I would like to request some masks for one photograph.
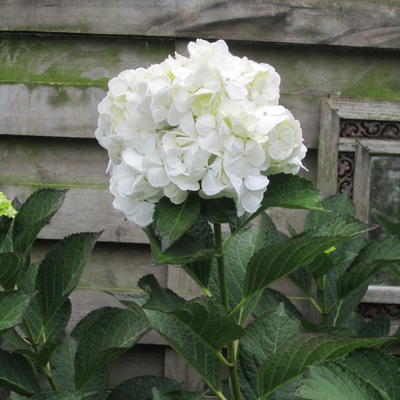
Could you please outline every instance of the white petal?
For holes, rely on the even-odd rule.
[[[186,89],[180,89],[175,95],[174,100],[174,104],[176,108],[179,112],[187,112],[188,109],[190,105],[191,97]]]
[[[263,197],[263,191],[247,191],[241,196],[240,197],[239,201],[242,206],[247,212],[252,213],[256,212],[260,205]]]
[[[176,126],[179,125],[181,120],[184,115],[184,113],[179,112],[174,105],[171,105],[168,111],[167,120],[168,124],[172,126]]]
[[[204,193],[208,196],[213,196],[221,192],[225,187],[225,185],[210,171],[208,171],[202,181],[202,189]]]
[[[127,218],[132,221],[138,225],[143,227],[148,225],[152,223],[154,214],[155,204],[145,201],[141,202],[137,202],[131,211],[131,213],[127,214]]]
[[[238,83],[233,81],[229,81],[225,82],[225,88],[230,98],[234,100],[238,100],[245,99],[247,96],[248,92],[246,88]]]
[[[216,121],[214,116],[209,114],[207,114],[199,117],[196,122],[196,128],[198,132],[202,135],[207,135],[214,132],[215,130],[216,125]]]
[[[266,188],[269,182],[268,178],[266,176],[260,175],[250,175],[245,178],[244,182],[246,187],[250,190],[261,190]]]
[[[152,168],[148,170],[147,175],[148,180],[151,185],[155,187],[163,187],[167,185],[170,181],[168,176],[166,173],[164,168]]]
[[[127,149],[122,152],[121,157],[124,163],[125,163],[139,172],[143,171],[142,170],[142,166],[143,156],[139,154],[132,149]]]

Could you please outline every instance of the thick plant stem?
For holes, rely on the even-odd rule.
[[[219,282],[220,294],[222,303],[228,312],[230,312],[230,308],[227,290],[226,279],[225,274],[224,255],[222,243],[222,236],[221,225],[215,222],[214,227],[215,246],[217,250],[217,261]],[[230,385],[235,400],[241,400],[240,384],[237,369],[237,352],[239,341],[237,340],[228,344],[228,360],[231,365],[229,368],[230,372]]]

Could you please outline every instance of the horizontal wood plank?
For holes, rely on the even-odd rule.
[[[400,4],[394,0],[383,0],[378,3],[374,0],[341,0],[333,2],[326,0],[284,0],[256,1],[190,0],[184,1],[158,0],[117,0],[112,2],[92,0],[50,1],[39,0],[34,2],[27,2],[23,0],[4,0],[2,4],[2,11],[0,15],[0,29],[7,31],[63,32],[154,36],[222,38],[227,39],[291,43],[323,44],[364,47],[400,48]]]
[[[0,106],[2,110],[0,114],[0,135],[15,135],[55,137],[94,138],[94,133],[97,126],[98,113],[97,106],[105,94],[105,89],[94,87],[54,87],[42,85],[30,89],[24,84],[6,84],[0,86]],[[281,103],[289,108],[302,125],[304,138],[306,146],[310,148],[317,148],[319,127],[319,115],[320,99],[315,96],[289,95],[281,95]],[[63,99],[59,102],[51,100],[59,96]]]

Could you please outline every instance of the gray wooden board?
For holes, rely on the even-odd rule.
[[[54,184],[72,186],[108,187],[109,178],[106,171],[109,160],[106,150],[101,147],[95,139],[90,140],[62,138],[0,135],[0,182],[4,183],[47,184]]]
[[[13,135],[93,138],[98,118],[97,105],[105,95],[105,90],[97,87],[53,87],[41,85],[29,89],[25,84],[5,84],[0,86],[0,135]],[[310,148],[316,148],[318,141],[320,100],[317,96],[287,95],[282,94],[281,103],[292,111],[294,115],[301,123],[306,146]],[[58,95],[63,99],[60,103],[51,101],[52,97],[56,99]]]
[[[112,2],[91,0],[49,1],[40,0],[33,2],[27,2],[23,0],[3,0],[0,18],[0,29],[7,31],[28,31],[61,32],[184,37],[202,37],[294,43],[327,44],[351,46],[366,46],[386,48],[399,48],[400,44],[400,6],[396,0],[383,0],[378,3],[374,0],[341,0],[333,2],[328,0],[282,0],[258,1],[190,0],[182,1],[164,0],[160,1],[118,0]]]

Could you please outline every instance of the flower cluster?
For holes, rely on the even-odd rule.
[[[238,215],[255,212],[259,207],[268,184],[268,175],[279,173],[297,173],[306,152],[299,123],[288,110],[278,104],[280,77],[270,65],[230,55],[226,42],[220,40],[213,43],[201,40],[188,44],[189,58],[178,54],[146,69],[125,70],[109,81],[109,91],[98,107],[99,117],[96,136],[101,145],[107,149],[110,157],[110,190],[115,197],[114,206],[124,212],[129,219],[142,226],[152,222],[155,205],[164,195],[176,204],[181,204],[185,199],[189,191],[197,191],[202,198],[227,197],[235,200]]]

